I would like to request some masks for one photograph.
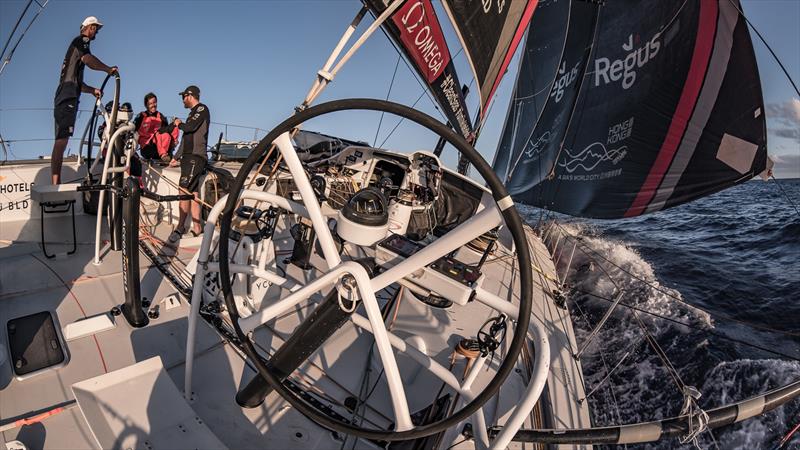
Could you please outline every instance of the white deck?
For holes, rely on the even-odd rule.
[[[73,404],[72,384],[158,356],[178,389],[183,389],[188,304],[184,300],[181,307],[168,310],[161,304],[160,317],[141,329],[132,329],[120,315],[113,329],[67,342],[67,365],[20,382],[14,378],[8,363],[0,368],[0,423],[44,412],[61,405],[66,409],[37,423],[14,427],[2,433],[6,442],[17,438],[32,448],[95,448],[99,447],[80,409]],[[106,253],[101,266],[92,265],[94,216],[77,215],[78,250],[74,255],[47,260],[40,250],[38,218],[27,222],[3,222],[0,236],[0,344],[7,345],[5,332],[7,320],[44,310],[55,311],[59,328],[72,322],[106,312],[123,301],[121,262],[117,252]],[[234,395],[239,386],[255,375],[237,350],[223,340],[212,327],[203,322],[198,331],[197,355],[193,390],[197,396],[191,407],[208,427],[228,448],[339,448],[343,443],[332,434],[306,419],[273,393],[259,409],[243,410],[235,404]],[[551,411],[553,423],[541,424],[537,427],[577,428],[590,426],[587,404],[577,402],[583,395],[579,365],[569,354],[575,347],[568,312],[557,308],[539,285],[534,286],[534,320],[540,320],[547,328],[553,357],[544,410]],[[489,315],[488,308],[474,302],[464,307],[438,311],[410,298],[402,300],[395,326],[396,334],[422,336],[427,353],[445,362],[459,336],[470,337]],[[340,399],[357,393],[372,340],[347,325],[299,370],[299,378]],[[423,371],[414,372],[413,365],[398,356],[403,378],[409,380],[409,404],[412,412],[428,405],[441,383]],[[497,418],[501,423],[518,400],[527,378],[526,366],[521,363],[518,371],[509,376],[499,398],[483,406],[487,419]],[[177,292],[141,254],[142,296],[157,302]],[[302,305],[296,313],[258,330],[258,342],[265,348],[276,349],[310,305]],[[513,258],[498,258],[484,267],[489,276],[484,288],[497,293],[506,291],[508,285],[516,283]],[[387,396],[385,383],[378,383],[367,417],[381,424],[391,417],[389,403],[378,399]],[[47,217],[48,240],[70,241],[69,216]],[[547,251],[535,236],[530,241],[539,268],[553,279],[553,266]],[[288,276],[300,279],[310,276],[290,266]],[[187,262],[195,250],[182,247],[179,257]],[[49,251],[63,251],[70,246],[48,243]],[[375,448],[373,444],[360,440],[358,447]],[[379,363],[373,362],[373,381],[379,369]],[[455,448],[473,448],[471,441]],[[130,392],[141,397],[148,392]]]

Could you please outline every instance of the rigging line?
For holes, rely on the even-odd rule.
[[[1,58],[6,52],[17,29],[33,1],[34,0],[29,0],[19,17],[10,34],[0,54]]]
[[[397,128],[404,122],[405,118],[401,118],[398,122],[382,142],[379,148],[383,148],[384,145],[388,140]],[[411,106],[412,110],[414,108],[416,104],[420,101],[425,94],[425,92],[423,92]]]
[[[749,20],[740,7],[732,0],[728,0],[738,12],[739,14],[745,21],[753,30],[757,35],[761,41],[766,47],[783,72],[786,77],[794,89],[798,96],[800,96],[800,91],[794,81],[781,61],[768,43],[758,30]]]
[[[3,154],[3,162],[7,162],[8,158],[9,152],[6,145],[6,141],[3,138],[1,132],[0,134],[0,148],[2,148]]]
[[[5,140],[4,142],[9,144],[13,143],[32,142],[53,141],[53,139],[51,138],[33,138],[29,139],[15,139]],[[74,138],[70,138],[67,140],[74,141],[80,141],[80,138],[76,137],[72,137]]]
[[[800,421],[798,421],[798,423],[783,437],[775,448],[774,450],[779,450],[783,448],[791,439],[794,434],[799,430],[800,430]]]
[[[653,336],[652,336],[639,316],[636,310],[630,309],[639,327],[642,331],[651,347],[665,366],[668,372],[678,388],[679,392],[684,393],[686,385],[685,384],[665,353]],[[615,287],[618,292],[623,293],[623,291],[614,278],[607,272],[603,266],[598,264],[601,269]]]
[[[598,382],[596,386],[588,393],[584,397],[581,401],[586,400],[596,392],[612,375],[622,364],[628,357],[635,353],[635,350],[641,342],[643,338],[635,341],[629,346],[624,354],[614,366],[610,371],[606,369],[607,374],[605,376],[602,380]]]
[[[483,117],[483,120],[480,121],[478,127],[475,131],[475,143],[480,135],[480,133],[484,127],[492,111],[494,106],[498,102],[492,101]],[[477,113],[475,117],[480,117]]]
[[[627,274],[631,277],[643,283],[652,289],[667,296],[680,303],[703,312],[715,318],[719,318],[758,329],[788,336],[800,337],[800,332],[789,331],[775,328],[739,319],[720,312],[712,312],[688,302],[668,291],[660,287],[620,266],[586,244],[582,237],[573,235],[559,224],[553,222],[555,226],[561,228],[563,232],[571,235],[581,244],[579,248],[584,255],[588,256],[595,261],[587,252],[588,251],[611,265],[617,269]],[[602,264],[597,265],[603,269]]]
[[[44,8],[50,0],[47,0],[41,7],[34,16],[28,24],[25,29],[21,34],[19,38],[16,43],[3,62],[2,66],[0,66],[0,75],[13,56],[18,46],[27,32],[38,17],[44,9]]]
[[[600,28],[600,19],[603,9],[603,5],[598,5],[596,14],[592,25],[594,29],[592,40],[589,47],[589,52],[581,75],[580,82],[571,111],[564,129],[564,135],[561,140],[559,147],[547,177],[555,177],[555,173],[559,158],[564,148],[569,132],[572,123],[582,94],[584,91],[584,85],[591,61],[597,48],[597,41]],[[560,189],[563,179],[556,179],[552,197],[554,203]],[[583,116],[586,112],[585,108],[580,111],[580,116],[578,123],[583,122]],[[573,148],[577,137],[577,133],[573,133],[571,144]],[[540,204],[544,189],[540,189]]]
[[[416,71],[412,68],[405,57],[401,58],[406,66],[412,74],[412,78],[414,78],[422,88],[424,92],[432,103],[435,109],[446,123],[447,119],[439,107],[437,102],[432,98],[428,87],[424,85],[417,75]],[[402,53],[392,38],[388,34],[383,25],[380,28],[384,35],[398,54],[402,56]],[[463,51],[462,47],[451,59],[454,59]]]
[[[612,386],[608,386],[608,391],[611,397],[615,410],[618,422],[622,423],[622,418],[617,398]],[[607,374],[605,378],[610,378],[612,372],[616,370],[616,366],[612,371],[609,371],[605,358],[605,354],[600,347],[597,351],[600,357],[602,363]],[[602,385],[603,381],[602,381],[588,394],[586,394],[586,386],[584,377],[580,377],[581,383],[583,385],[584,393],[584,400],[588,399],[589,396]],[[582,318],[591,330],[592,325],[589,321],[587,316],[576,302],[571,303],[577,308]],[[636,343],[637,345],[641,340]],[[578,372],[582,374],[582,371]]]
[[[539,112],[528,137],[525,141],[525,147],[532,137],[540,121],[547,103],[547,99],[549,99],[554,85],[559,75],[557,67],[556,69],[553,78],[546,89],[548,90],[547,98],[545,96],[545,103]],[[570,4],[568,6],[568,10],[566,28],[560,56],[559,63],[563,60],[566,49],[566,43],[568,38],[572,16],[572,0],[570,0]],[[518,164],[524,152],[520,152],[512,166],[511,157],[509,159],[509,164],[506,176],[508,180],[513,174],[514,170]],[[524,54],[520,57],[520,72],[522,67]],[[539,159],[539,164],[541,163],[541,159]],[[598,8],[598,15],[599,13],[599,6]]]
[[[30,256],[42,264],[58,279],[67,290],[69,294],[74,300],[85,320],[88,317],[84,309],[72,289],[64,279],[51,267],[43,261],[31,253]],[[98,340],[96,334],[91,334],[96,346],[104,372],[104,373],[108,373],[107,365],[101,348]]]
[[[680,393],[684,394],[687,386],[684,382],[664,351],[658,343],[654,336],[649,331],[636,310],[631,310],[639,328],[644,332],[647,341],[655,352],[666,368],[673,380]]]
[[[800,216],[800,211],[797,206],[792,200],[790,197],[778,181],[774,176],[775,175],[770,175],[773,180],[775,183],[779,188],[783,194],[787,201],[794,209],[798,216]]]
[[[541,287],[550,298],[555,298],[547,278],[548,278],[542,270],[536,270],[539,277]],[[542,267],[538,253],[535,250],[530,252],[534,269],[538,267]],[[570,358],[573,364],[580,374],[581,369],[578,365],[579,361],[574,358]],[[585,393],[586,390],[585,381],[583,377],[578,378]],[[571,353],[575,353],[572,347],[572,342],[569,342],[569,349]],[[564,318],[562,315],[561,319],[562,323],[561,325],[564,330],[566,330],[566,326],[563,322]],[[512,264],[512,268],[516,267],[516,259],[514,259]],[[530,247],[530,237],[526,235],[526,239]],[[617,416],[621,417],[617,405]],[[558,272],[554,266],[554,271],[556,271],[556,277]],[[616,403],[616,397],[611,394]],[[546,249],[546,244],[544,244]]]
[[[403,58],[398,53],[398,57],[390,83],[387,91],[386,100],[388,101],[390,96],[397,73],[400,61]],[[381,111],[380,118],[373,143],[373,147],[375,147],[382,124],[385,113],[384,111]]]
[[[724,334],[708,329],[700,328],[688,323],[653,312],[631,304],[620,302],[620,305],[669,322],[686,327],[693,330],[709,334],[718,338],[747,346],[772,354],[800,362],[800,358],[788,354],[773,350],[745,341],[735,338],[730,337]],[[573,288],[573,290],[592,297],[608,302],[613,302],[613,299],[599,295],[595,293],[577,288]]]

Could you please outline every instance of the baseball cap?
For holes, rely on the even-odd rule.
[[[181,92],[178,93],[181,97],[187,94],[189,94],[193,96],[198,99],[200,98],[200,90],[197,86],[193,85],[190,85],[185,89]]]
[[[84,20],[81,25],[81,29],[82,29],[87,26],[92,25],[97,25],[98,30],[104,25],[94,16],[90,16],[85,19]]]

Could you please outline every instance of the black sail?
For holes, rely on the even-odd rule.
[[[565,69],[560,64],[569,22],[570,0],[540,0],[523,48],[516,82],[504,124],[504,129],[496,152],[493,166],[501,180],[505,180],[509,172],[512,155],[518,155],[522,152],[517,148],[524,146],[522,141],[531,134],[551,93],[551,88],[556,80],[557,74],[563,75]]]
[[[558,3],[547,9],[541,10],[549,15],[562,12],[561,24],[566,19],[570,30],[565,41],[551,38],[555,43],[554,48],[562,47],[557,59],[556,76],[553,81],[552,69],[543,75],[552,79],[549,88],[545,90],[545,103],[536,117],[529,117],[535,121],[520,117],[517,124],[506,124],[505,132],[511,135],[511,147],[509,165],[504,178],[510,193],[514,194],[528,191],[543,181],[551,171],[561,145],[564,140],[573,114],[589,59],[595,24],[597,17],[598,5],[581,1],[572,1],[568,13],[564,14],[564,7]],[[517,82],[517,91],[541,92],[540,82],[534,82],[535,86],[527,87],[532,81],[542,77],[532,74],[549,66],[543,63],[541,56],[535,54],[528,58],[523,58],[521,70]],[[537,48],[543,46],[548,37],[535,29],[539,19],[538,12],[532,24],[526,49],[532,46]]]
[[[483,115],[519,44],[539,2],[535,0],[486,0],[482,1],[468,0],[443,0],[443,4],[459,37],[473,72],[480,96],[481,115]]]
[[[576,216],[603,218],[631,217],[682,204],[748,180],[765,170],[767,164],[764,108],[757,65],[746,23],[737,11],[738,2],[727,0],[689,0],[685,2],[615,0],[600,7],[590,54],[585,74],[575,88],[578,92],[573,106],[552,107],[554,99],[550,97],[528,143],[549,132],[563,130],[563,140],[544,148],[536,157],[511,153],[507,186],[517,201]],[[564,58],[574,35],[586,36],[587,30],[579,26],[572,14]],[[580,2],[573,2],[572,13]],[[550,107],[559,111],[550,114]]]

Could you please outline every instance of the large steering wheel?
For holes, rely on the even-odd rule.
[[[520,296],[513,336],[507,352],[495,375],[482,392],[475,396],[462,408],[449,416],[434,422],[398,431],[363,428],[331,418],[312,406],[295,393],[268,369],[249,338],[243,331],[239,323],[240,318],[233,298],[228,245],[219,245],[219,267],[221,287],[233,327],[245,350],[260,374],[278,394],[300,412],[323,427],[339,432],[367,439],[392,441],[414,439],[432,435],[453,427],[470,416],[495,395],[514,367],[527,336],[532,304],[532,278],[529,248],[522,222],[505,188],[489,165],[472,146],[446,126],[428,115],[403,105],[387,101],[372,99],[344,99],[321,104],[299,112],[278,125],[262,139],[244,163],[231,187],[228,199],[220,218],[220,242],[226,242],[230,239],[232,217],[249,173],[264,156],[275,140],[284,133],[289,132],[304,122],[322,115],[345,110],[368,110],[388,113],[404,118],[424,127],[443,138],[460,152],[474,167],[487,183],[502,219],[512,236],[516,251],[517,266],[520,271]],[[472,239],[497,226],[496,223],[484,230],[471,229]],[[465,226],[465,222],[449,232],[453,233]],[[394,356],[390,350],[388,357],[394,361]],[[410,261],[418,255],[413,255],[406,260]]]

